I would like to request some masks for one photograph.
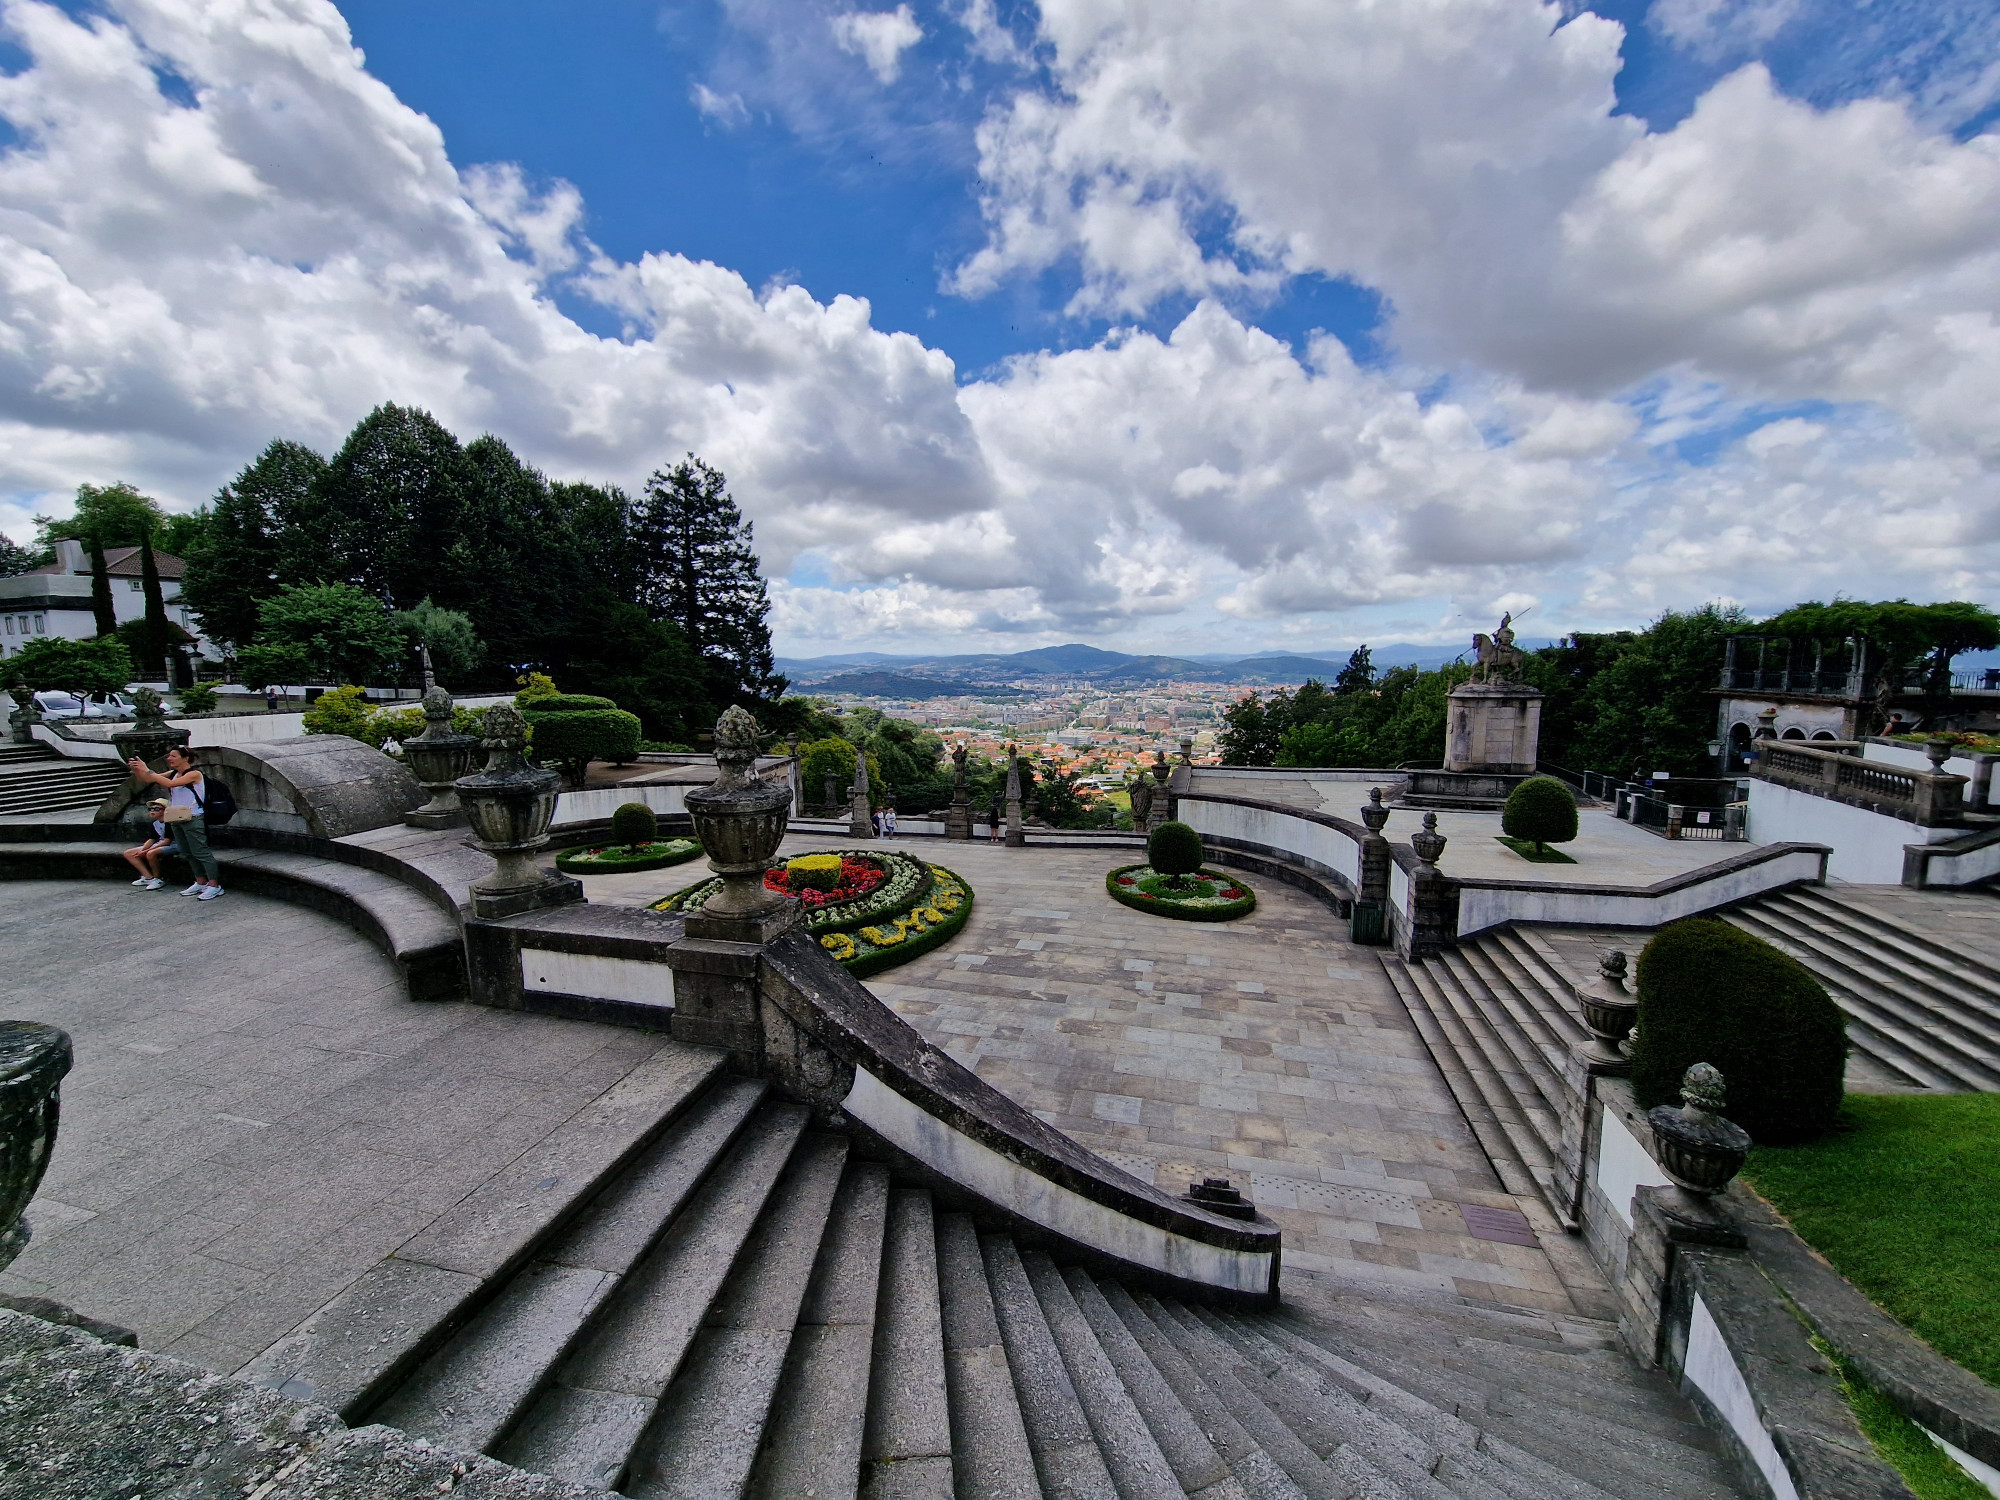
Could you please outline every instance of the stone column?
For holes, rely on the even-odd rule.
[[[758,726],[742,707],[732,707],[718,720],[714,736],[719,773],[716,782],[687,794],[686,805],[713,871],[722,879],[723,889],[685,919],[686,941],[673,951],[675,1007],[670,1034],[688,1044],[726,1047],[754,1071],[759,1068],[765,1043],[757,980],[761,946],[795,928],[803,916],[800,902],[766,888],[764,878],[785,835],[792,799],[791,786],[760,781],[753,776]]]
[[[824,806],[830,810],[837,808],[840,800],[836,776],[830,773],[823,778]]]
[[[1584,1189],[1588,1174],[1588,1130],[1599,1078],[1628,1076],[1631,1064],[1623,1045],[1636,1019],[1637,1001],[1627,986],[1628,959],[1623,950],[1611,950],[1602,957],[1598,977],[1573,988],[1573,995],[1592,1039],[1572,1044],[1563,1066],[1565,1088],[1555,1175],[1561,1201],[1568,1205],[1568,1226],[1581,1219]]]
[[[1008,772],[1006,782],[1006,798],[1004,843],[1010,847],[1021,847],[1025,845],[1024,813],[1020,772],[1020,758],[1016,747],[1008,746]]]
[[[1370,788],[1369,801],[1359,811],[1367,831],[1359,844],[1359,888],[1351,914],[1350,937],[1354,942],[1378,946],[1387,941],[1389,896],[1392,855],[1389,842],[1382,832],[1390,812],[1383,803],[1381,787]]]
[[[454,705],[449,692],[432,682],[428,684],[421,703],[427,721],[425,731],[403,744],[403,759],[431,796],[425,805],[403,816],[407,826],[437,830],[465,825],[466,815],[458,800],[455,782],[469,772],[478,742],[474,737],[457,733],[452,728]],[[424,668],[429,677],[427,649]]]
[[[971,840],[973,833],[966,765],[968,750],[962,741],[955,745],[951,753],[954,770],[953,798],[946,816],[946,837],[955,840]]]
[[[1448,840],[1437,831],[1437,814],[1425,813],[1422,830],[1411,835],[1410,844],[1419,864],[1410,874],[1411,896],[1408,923],[1397,933],[1399,953],[1407,959],[1423,959],[1436,956],[1453,943],[1456,936],[1456,889],[1436,866]]]
[[[1158,827],[1171,819],[1168,781],[1172,771],[1166,760],[1164,750],[1156,749],[1154,763],[1150,769],[1155,785],[1148,831]]]
[[[0,1270],[12,1262],[29,1241],[31,1229],[23,1214],[39,1186],[53,1150],[59,1121],[59,1087],[72,1064],[71,1038],[59,1028],[35,1022],[0,1021]]]
[[[800,747],[797,737],[793,736],[787,743],[787,753],[790,759],[788,778],[792,794],[792,815],[802,814],[806,803]]]
[[[855,777],[851,790],[849,835],[854,838],[873,839],[875,835],[871,814],[871,804],[866,752],[857,747]]]
[[[473,833],[473,845],[495,858],[496,871],[471,885],[475,916],[492,919],[583,900],[582,882],[558,872],[537,867],[532,856],[546,846],[561,787],[560,773],[530,765],[522,753],[527,742],[527,724],[521,711],[508,702],[487,709],[482,744],[489,757],[483,771],[457,780],[454,786]]]

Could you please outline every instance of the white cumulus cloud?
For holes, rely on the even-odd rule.
[[[829,23],[836,43],[842,50],[861,57],[879,82],[886,85],[899,78],[903,53],[921,41],[925,33],[917,22],[909,4],[905,3],[888,12],[849,12],[830,18]]]

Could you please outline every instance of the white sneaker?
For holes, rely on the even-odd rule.
[[[206,889],[204,884],[198,881],[183,890],[180,894],[184,896],[199,896],[202,891]]]
[[[206,901],[221,897],[225,891],[219,886],[206,886],[201,889],[198,899]]]
[[[156,878],[152,878],[141,882],[143,889],[150,891],[156,891],[162,888],[164,884],[163,880]]]
[[[147,886],[149,877],[142,876],[129,883],[136,888],[143,888]]]

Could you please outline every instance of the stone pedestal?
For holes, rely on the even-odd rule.
[[[1171,804],[1168,784],[1172,769],[1166,761],[1164,751],[1156,750],[1154,763],[1149,769],[1154,780],[1154,793],[1148,828],[1148,832],[1171,820]]]
[[[1459,685],[1449,693],[1445,769],[1454,772],[1480,772],[1521,775],[1534,773],[1537,759],[1542,692],[1519,682],[1470,682]]]
[[[495,858],[496,871],[471,885],[475,916],[492,919],[583,900],[581,881],[537,866],[533,856],[546,846],[563,778],[556,772],[530,766],[521,752],[526,744],[526,722],[518,709],[505,702],[486,711],[487,766],[478,774],[461,778],[453,785],[473,833],[473,845]]]
[[[761,944],[772,940],[800,922],[803,909],[795,899],[769,891],[763,878],[784,837],[792,803],[791,785],[758,781],[749,773],[755,762],[757,729],[754,719],[740,707],[732,707],[718,721],[714,737],[720,774],[713,784],[689,792],[684,801],[712,870],[723,880],[722,890],[687,917],[686,930],[690,938],[724,943]],[[865,772],[858,761],[859,804],[865,806]]]
[[[32,1021],[0,1022],[0,1269],[9,1265],[29,1241],[30,1229],[22,1214],[39,1186],[53,1150],[59,1119],[59,1086],[72,1064],[70,1036],[55,1027]]]
[[[866,753],[857,749],[855,778],[851,789],[849,837],[860,839],[873,839],[875,835],[871,812],[871,802]]]
[[[404,815],[404,824],[429,830],[463,826],[467,821],[454,783],[469,772],[479,742],[473,737],[452,731],[453,703],[447,691],[434,685],[426,690],[423,701],[427,724],[425,732],[403,744],[403,759],[431,797],[424,806]]]
[[[1010,847],[1021,847],[1025,845],[1024,812],[1018,753],[1010,751],[1006,784],[1006,799],[1004,844]]]

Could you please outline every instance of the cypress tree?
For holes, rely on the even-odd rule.
[[[91,567],[91,594],[96,636],[101,637],[115,634],[117,626],[115,607],[105,554],[100,534],[93,530],[88,538]]]
[[[639,572],[638,599],[655,618],[671,619],[701,661],[717,702],[775,699],[787,684],[775,671],[767,619],[770,607],[753,543],[753,530],[727,491],[724,475],[691,454],[670,470],[654,471],[633,516],[633,541]]]
[[[149,677],[165,675],[167,650],[170,631],[165,609],[162,588],[152,544],[152,537],[149,531],[141,541],[142,590],[144,597],[144,647],[140,670]]]

